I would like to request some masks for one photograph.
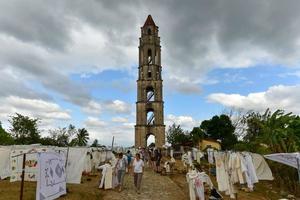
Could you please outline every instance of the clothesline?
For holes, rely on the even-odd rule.
[[[297,152],[293,153],[279,153],[266,155],[263,157],[266,157],[268,159],[279,162],[297,169],[298,173],[299,181],[300,183],[300,152]]]
[[[225,194],[230,196],[232,199],[236,198],[238,190],[237,189],[237,183],[245,190],[250,191],[254,191],[254,184],[261,180],[273,180],[272,173],[268,165],[264,159],[261,155],[248,152],[222,151],[216,151],[208,148],[207,153],[207,158],[210,165],[213,164],[216,168],[216,174],[217,184],[219,191],[225,192]],[[182,156],[182,161],[187,165],[193,166],[191,155],[190,153],[187,153]]]

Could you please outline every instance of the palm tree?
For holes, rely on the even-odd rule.
[[[77,138],[76,137],[76,142],[78,146],[86,146],[89,139],[89,135],[88,131],[84,128],[80,129],[78,129]]]

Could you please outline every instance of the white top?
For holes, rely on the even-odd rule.
[[[138,162],[135,158],[133,164],[134,169],[134,173],[142,173],[143,171],[144,164],[143,160],[140,159]]]

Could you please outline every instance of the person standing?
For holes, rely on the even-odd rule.
[[[127,172],[131,172],[129,171],[130,169],[131,163],[132,155],[130,151],[131,150],[128,150],[126,156],[127,156],[128,170]]]
[[[137,153],[135,158],[133,162],[133,168],[134,182],[135,188],[137,193],[140,194],[140,190],[141,186],[142,177],[144,169],[144,163],[142,159],[141,160],[140,155],[141,154]]]
[[[124,178],[126,170],[127,164],[127,158],[123,156],[123,153],[119,153],[118,156],[118,160],[116,164],[116,172],[118,180],[119,186],[119,193],[122,190],[123,186]]]
[[[156,172],[159,173],[161,172],[160,165],[161,160],[162,156],[161,151],[160,149],[157,150],[156,159]]]

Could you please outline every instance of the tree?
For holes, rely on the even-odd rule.
[[[244,122],[244,116],[245,116],[253,111],[247,111],[243,109],[229,108],[231,109],[224,109],[222,113],[223,114],[229,116],[229,117],[231,120],[233,127],[234,125],[235,130],[234,134],[240,139],[244,138],[244,135],[245,137],[247,130],[246,132],[247,127]]]
[[[237,138],[234,134],[235,129],[230,119],[227,115],[221,114],[223,115],[218,116],[214,116],[209,120],[205,120],[201,123],[200,127],[204,132],[206,136],[207,137],[215,140],[219,140],[221,141],[221,145],[223,149],[232,149],[237,142]]]
[[[65,127],[52,130],[49,130],[50,137],[42,138],[42,142],[47,143],[53,143],[52,145],[60,146],[62,147],[71,146],[75,146],[76,145],[76,141],[75,137],[72,141],[71,139],[75,134],[76,136],[77,131],[76,127],[73,125],[71,124],[67,127]],[[54,144],[53,142],[54,140]]]
[[[244,140],[253,145],[260,146],[255,150],[261,150],[261,153],[284,152],[294,152],[299,150],[300,146],[300,120],[299,116],[296,116],[291,113],[286,113],[282,110],[278,110],[272,113],[268,108],[263,114],[253,112],[245,116],[245,122],[248,126],[247,133]]]
[[[67,132],[70,138],[77,134],[77,131],[75,126],[71,124],[69,124]]]
[[[0,121],[0,145],[10,145],[14,144],[14,140],[11,135],[4,130],[2,126],[2,124]]]
[[[50,146],[58,146],[57,143],[57,141],[51,137],[43,137],[40,139],[40,143],[43,145]]]
[[[51,138],[55,141],[57,142],[55,142],[56,144],[55,143],[56,146],[65,147],[69,145],[69,143],[70,137],[67,131],[67,128],[65,127],[63,128],[58,128],[53,130],[49,130],[50,135],[50,139]]]
[[[79,146],[86,146],[89,139],[89,135],[88,131],[84,128],[80,129],[78,129],[78,131],[76,139],[76,144]]]
[[[246,145],[240,145],[240,147],[248,147],[248,151],[250,150],[257,153],[267,154],[272,153],[280,153],[295,152],[299,151],[300,147],[300,120],[299,116],[296,116],[291,113],[286,113],[282,110],[277,110],[274,112],[272,112],[268,108],[264,113],[254,112],[250,113],[244,117],[244,122],[247,126],[247,134],[244,138]],[[297,178],[297,170],[281,164],[273,162],[269,163],[276,181],[277,180],[281,187],[289,188],[293,192],[299,191],[299,184]]]
[[[91,147],[98,147],[99,145],[98,141],[99,140],[95,139],[92,144]]]
[[[204,138],[205,134],[201,129],[200,127],[194,127],[192,131],[191,130],[190,135],[192,142],[193,142],[195,146],[196,145],[198,144],[200,140]]]
[[[11,131],[14,137],[17,144],[30,144],[39,143],[40,139],[40,132],[38,129],[38,125],[39,119],[31,118],[27,116],[24,116],[18,113],[16,113],[14,117],[13,115],[9,121],[11,125],[10,131]]]
[[[179,126],[181,125],[177,125],[174,123],[168,128],[167,133],[167,141],[173,146],[177,144],[183,144],[188,142],[191,141],[189,135],[185,133],[183,129]]]

